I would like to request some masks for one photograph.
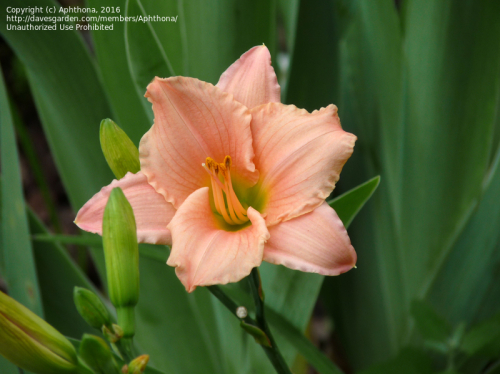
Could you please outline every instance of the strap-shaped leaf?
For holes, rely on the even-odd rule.
[[[2,241],[1,246],[2,251],[0,264],[8,286],[9,294],[15,299],[38,315],[43,317],[43,311],[34,259],[30,239],[23,192],[17,143],[13,125],[9,102],[2,74],[0,72],[0,142],[2,178],[1,214],[1,237]]]

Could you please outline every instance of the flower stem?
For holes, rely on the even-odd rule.
[[[120,353],[124,361],[127,363],[133,360],[137,355],[134,347],[132,338],[127,338],[123,337],[114,344]]]
[[[264,295],[262,289],[260,276],[258,268],[253,268],[251,273],[248,278],[256,309],[256,314],[257,326],[266,334],[270,341],[271,347],[263,347],[269,359],[278,373],[283,374],[292,374],[282,355],[281,354],[267,323],[265,316]]]
[[[261,345],[278,374],[292,374],[280,352],[266,321],[264,311],[264,300],[258,269],[254,268],[251,273],[247,278],[249,282],[255,304],[256,312],[256,320],[248,316],[242,319],[237,316],[236,313],[238,306],[219,286],[210,286],[206,287],[229,311],[239,319],[250,325],[256,326],[264,332],[268,338],[271,346],[268,347]]]

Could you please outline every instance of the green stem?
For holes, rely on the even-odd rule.
[[[224,305],[237,319],[242,320],[237,316],[236,311],[239,305],[234,302],[219,286],[213,285],[214,286],[208,286],[206,288]],[[257,325],[256,321],[249,316],[242,319],[248,324]]]
[[[256,311],[256,320],[248,316],[243,319],[246,323],[260,328],[266,334],[270,341],[272,347],[266,347],[261,345],[278,374],[292,374],[281,354],[269,328],[266,321],[264,311],[263,295],[260,280],[260,276],[257,268],[254,268],[251,274],[247,278],[250,284],[255,303]],[[207,289],[236,317],[241,320],[236,314],[238,306],[219,286],[208,286]]]
[[[266,334],[270,341],[271,347],[263,347],[267,355],[277,372],[281,374],[292,374],[282,355],[281,354],[267,323],[265,316],[264,297],[261,284],[260,276],[258,268],[253,268],[251,273],[248,278],[255,305],[256,311],[257,326]]]
[[[123,359],[126,363],[128,363],[134,359],[137,355],[133,344],[133,339],[124,337],[114,343],[116,347],[120,353]]]

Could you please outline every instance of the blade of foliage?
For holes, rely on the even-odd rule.
[[[151,109],[151,104],[143,96],[147,86],[155,76],[162,77],[167,77],[175,75],[171,64],[150,22],[127,22],[125,25],[125,40],[128,64],[138,94],[145,109],[149,116],[152,122],[153,116]],[[131,17],[136,17],[140,16],[147,17],[145,10],[140,0],[126,0],[126,16]]]
[[[351,227],[350,235],[359,257],[357,275],[351,274],[329,281],[325,290],[350,359],[356,369],[395,355],[412,337],[412,324],[408,312],[412,298],[427,298],[442,315],[454,325],[463,320],[469,322],[492,313],[497,307],[500,292],[497,272],[493,270],[498,261],[493,248],[498,248],[498,237],[487,229],[494,227],[490,219],[474,232],[475,239],[463,242],[462,230],[467,230],[476,204],[483,196],[483,184],[491,162],[492,139],[499,85],[500,41],[499,23],[495,21],[500,14],[499,2],[449,1],[436,2],[404,1],[399,11],[392,1],[360,1],[355,4],[352,20],[341,40],[342,78],[341,116],[345,128],[359,136],[356,154],[343,171],[343,182],[353,185],[363,176],[380,172],[385,179],[380,191]],[[482,248],[480,257],[472,248]],[[457,286],[462,297],[456,297]],[[361,352],[358,348],[361,341],[364,348]]]
[[[26,32],[6,31],[6,19],[1,19],[0,24],[0,32],[26,67],[33,95],[52,153],[73,207],[78,208],[97,191],[111,180],[111,174],[101,154],[98,139],[99,123],[104,118],[112,117],[109,107],[93,62],[81,37],[76,31]],[[19,7],[40,6],[44,9],[58,5],[53,0],[20,0],[15,5]],[[4,8],[11,5],[8,1],[2,0],[0,4]]]
[[[283,317],[270,308],[266,310],[272,328],[276,329],[276,332],[281,335],[297,349],[297,351],[321,374],[340,374],[343,372],[332,362],[316,347],[304,336],[305,335]]]
[[[289,15],[289,28],[295,23],[295,29],[289,35],[294,43],[290,60],[290,65],[286,90],[283,95],[283,101],[311,111],[338,101],[340,69],[339,62],[339,24],[336,19],[334,1],[311,0],[313,1],[299,1],[297,14],[295,22],[293,18],[293,4],[289,4],[291,15]]]
[[[415,321],[416,327],[419,333],[426,339],[441,342],[446,342],[449,337],[450,337],[452,329],[448,322],[441,316],[436,313],[432,306],[424,301],[418,300],[412,301],[411,309],[411,313]]]
[[[409,374],[426,374],[433,373],[431,362],[430,358],[423,352],[411,349],[405,349],[395,358],[384,363],[363,371],[359,374],[398,374],[402,373]]]
[[[331,207],[335,209],[336,212],[346,228],[348,228],[355,217],[366,203],[371,197],[377,188],[380,182],[380,176],[377,176],[350,190],[328,202]]]
[[[2,373],[5,374],[23,374],[22,370],[17,367],[5,358],[2,356],[0,356],[0,366],[2,369]]]
[[[276,0],[258,0],[249,2],[236,0],[208,2],[202,0],[182,1],[182,11],[183,17],[178,21],[185,23],[186,63],[187,70],[183,73],[215,84],[223,71],[243,53],[252,47],[263,43],[269,48],[274,59],[276,47],[276,30],[275,26],[276,6]],[[168,39],[164,39],[163,43],[168,43]]]
[[[163,372],[151,367],[149,364],[143,374],[163,374]],[[78,353],[80,345],[82,340],[78,340],[70,337],[67,337],[68,339],[75,348]],[[115,352],[113,352],[113,356],[119,366],[122,367],[126,364],[125,363],[122,359],[122,358],[118,356]]]
[[[128,67],[125,40],[125,22],[114,21],[101,23],[105,25],[113,25],[113,31],[103,30],[91,30],[94,48],[103,85],[115,116],[113,118],[137,146],[141,137],[149,128],[151,124],[151,107],[144,108],[141,103],[146,87],[142,87],[138,95]],[[87,0],[88,7],[93,7],[100,11],[102,7],[114,9],[116,13],[109,13],[108,16],[126,16],[125,0]]]
[[[408,114],[408,120],[417,126],[408,126],[407,139],[406,155],[408,164],[418,166],[405,174],[402,220],[406,222],[417,216],[427,218],[413,221],[413,225],[405,225],[402,234],[407,257],[412,259],[407,271],[409,290],[413,293],[421,290],[423,281],[428,277],[434,278],[441,255],[445,254],[447,245],[473,204],[482,194],[483,181],[489,166],[492,132],[494,124],[500,74],[500,26],[497,21],[500,11],[500,3],[493,1],[482,2],[465,1],[461,4],[449,0],[431,5],[411,0],[405,9],[406,35],[406,53],[409,62],[408,73],[409,86],[419,99],[412,100],[413,105]],[[464,304],[453,311],[468,319],[467,310],[475,313],[478,309],[466,301],[474,287],[479,285],[473,281],[470,288],[460,298]],[[485,286],[483,266],[474,267],[469,263],[471,271],[482,276],[481,286]],[[453,277],[453,283],[464,279],[464,275],[457,271]],[[450,291],[445,291],[438,297],[441,301],[450,296]],[[482,242],[487,236],[476,232],[475,237]],[[416,141],[430,134],[427,142]],[[434,186],[426,192],[422,191],[425,185]],[[446,96],[446,101],[439,104],[435,101]],[[430,155],[423,160],[421,154]],[[464,94],[469,100],[463,102]],[[421,64],[423,58],[428,64]],[[467,175],[465,181],[461,175]],[[431,40],[426,35],[433,35]]]
[[[40,234],[33,235],[33,241],[38,242],[47,242],[63,244],[68,244],[88,246],[102,249],[102,237],[95,235],[78,236],[60,235],[53,235],[45,233]],[[141,256],[157,260],[161,262],[165,262],[168,255],[167,247],[158,245],[159,246],[140,246],[139,252]]]
[[[35,151],[34,145],[30,137],[26,127],[16,107],[12,105],[12,114],[14,123],[21,147],[26,157],[39,189],[50,217],[51,222],[56,232],[62,232],[60,220],[57,214],[55,204],[51,194],[48,182],[39,159]]]
[[[449,318],[451,322],[457,323],[461,320],[475,322],[480,319],[490,317],[493,311],[497,311],[500,306],[500,289],[497,269],[500,264],[500,233],[498,229],[500,225],[500,207],[498,203],[498,192],[500,188],[500,153],[498,153],[490,174],[484,186],[484,191],[478,205],[457,237],[436,267],[435,272],[424,290],[425,294],[441,313]],[[453,292],[449,292],[449,287],[455,287],[460,290],[460,297],[456,297]]]
[[[15,299],[38,315],[43,316],[40,294],[32,247],[29,237],[29,231],[24,200],[17,142],[12,119],[8,97],[3,78],[0,71],[0,142],[2,178],[2,204],[1,226],[2,232],[2,263],[9,294]]]
[[[184,1],[169,0],[160,2],[152,0],[139,0],[145,13],[151,15],[178,16],[177,22],[157,22],[151,23],[162,49],[168,57],[176,74],[194,77],[215,84],[222,72],[244,52],[254,46],[265,43],[275,58],[276,33],[275,28],[276,0],[259,0],[250,2],[231,0],[217,0],[210,3],[202,0]],[[145,51],[145,56],[150,55],[156,61],[157,50]]]
[[[62,244],[67,244],[80,245],[92,247],[102,247],[102,238],[97,235],[76,236],[66,235],[54,235],[46,233],[33,235],[33,241],[38,242],[52,242]]]
[[[177,278],[174,269],[165,265],[165,259],[161,262],[141,256],[140,263],[141,285],[139,303],[136,308],[137,329],[136,340],[144,352],[150,354],[152,365],[166,372],[213,373],[223,372],[220,367],[219,346],[213,312],[211,305],[210,296],[206,290],[200,289],[191,294],[187,293]],[[193,352],[196,352],[197,359],[193,361]],[[203,365],[198,364],[203,361]]]
[[[461,349],[471,356],[475,355],[494,359],[499,357],[500,353],[500,314],[496,314],[496,315],[472,327],[463,337],[461,345]]]
[[[99,293],[81,270],[71,259],[66,250],[57,243],[45,241],[33,241],[33,245],[35,256],[38,275],[42,297],[45,320],[65,335],[73,337],[80,338],[83,333],[95,333],[96,331],[86,324],[77,311],[72,298],[74,286],[84,287],[91,290],[98,294]],[[36,215],[30,210],[28,210],[30,227],[31,233],[35,235],[48,235],[48,231]]]
[[[267,263],[263,263],[260,268],[262,279],[263,287],[268,297],[266,303],[273,309],[281,314],[292,323],[292,325],[300,331],[304,331],[310,318],[311,313],[317,299],[324,277],[320,275],[300,272],[288,269],[282,266],[275,266]],[[365,203],[369,200],[379,183],[379,177],[376,177],[351,190],[331,201],[330,204],[336,210],[347,227]],[[284,356],[291,360],[293,357],[291,351],[284,351]]]

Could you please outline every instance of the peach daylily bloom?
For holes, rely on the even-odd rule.
[[[334,188],[343,166],[352,153],[356,136],[343,131],[334,104],[311,113],[293,106],[280,104],[280,90],[268,50],[265,46],[257,46],[248,51],[223,74],[216,86],[193,78],[175,77],[164,79],[155,78],[148,86],[146,96],[152,104],[155,118],[154,126],[143,136],[139,146],[141,171],[136,174],[129,174],[105,187],[82,207],[75,221],[83,230],[101,234],[102,213],[111,189],[121,187],[133,208],[136,217],[138,241],[156,244],[168,244],[172,246],[167,264],[176,268],[176,274],[189,292],[200,286],[235,282],[248,275],[253,267],[259,266],[262,260],[294,269],[328,275],[337,275],[350,269],[356,264],[356,255],[343,224],[335,212],[325,201]]]

